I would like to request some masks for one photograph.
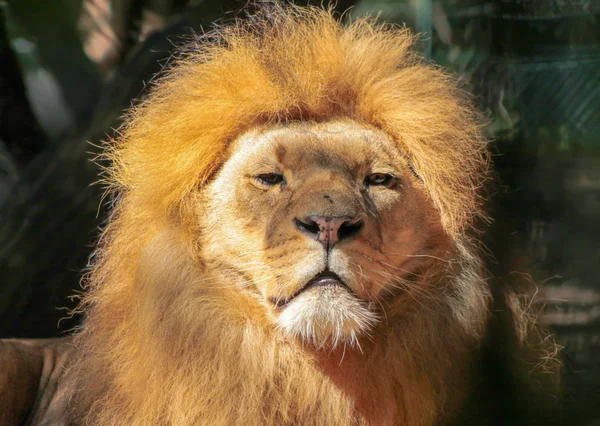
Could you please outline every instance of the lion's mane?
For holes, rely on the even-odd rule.
[[[106,176],[114,209],[93,258],[86,280],[87,294],[81,306],[87,316],[76,341],[79,356],[69,374],[77,387],[71,406],[72,422],[93,425],[167,425],[294,424],[345,425],[366,423],[428,425],[443,421],[463,405],[473,378],[472,370],[489,317],[491,296],[473,237],[475,222],[484,217],[480,189],[488,174],[487,146],[469,103],[450,76],[413,54],[414,39],[407,30],[362,19],[344,27],[329,10],[276,6],[268,12],[199,37],[185,48],[176,65],[160,79],[149,97],[131,112],[106,154],[111,164]],[[218,278],[202,268],[194,213],[199,191],[227,159],[230,142],[256,126],[297,121],[325,121],[346,118],[381,130],[394,139],[411,161],[460,256],[456,272],[440,295],[384,336],[371,336],[376,345],[365,360],[364,387],[372,394],[373,408],[363,407],[364,417],[356,413],[352,401],[318,366],[309,352],[266,326],[258,310],[230,288],[218,285]],[[380,401],[388,402],[387,412],[381,413]]]

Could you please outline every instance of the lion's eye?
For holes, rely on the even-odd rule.
[[[381,173],[373,173],[375,174],[368,175],[365,179],[365,185],[370,186],[378,186],[389,187],[394,183],[395,177],[389,174]]]
[[[284,177],[282,174],[276,173],[264,173],[266,174],[262,174],[255,176],[255,178],[260,184],[270,186],[274,186],[280,184],[284,182]]]

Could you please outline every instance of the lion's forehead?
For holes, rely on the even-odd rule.
[[[237,139],[230,150],[231,154],[229,162],[235,163],[238,167],[253,159],[261,158],[265,160],[270,159],[282,164],[287,163],[295,164],[300,160],[334,158],[350,164],[376,160],[392,163],[401,163],[403,157],[397,145],[391,138],[381,131],[367,127],[352,121],[333,121],[324,123],[297,123],[257,129],[248,132]]]

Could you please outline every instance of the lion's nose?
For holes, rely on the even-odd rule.
[[[303,233],[318,240],[326,249],[330,249],[338,242],[349,238],[358,234],[363,227],[363,221],[359,219],[348,217],[335,217],[311,215],[305,217],[301,220],[296,218],[294,221],[297,228]]]

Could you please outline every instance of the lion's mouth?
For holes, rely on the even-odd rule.
[[[316,287],[327,286],[339,286],[347,288],[346,284],[342,281],[340,277],[332,271],[327,270],[318,274],[314,277],[302,288],[294,294],[287,298],[272,298],[271,301],[273,304],[279,308],[283,308],[287,305],[296,297],[308,290]]]

